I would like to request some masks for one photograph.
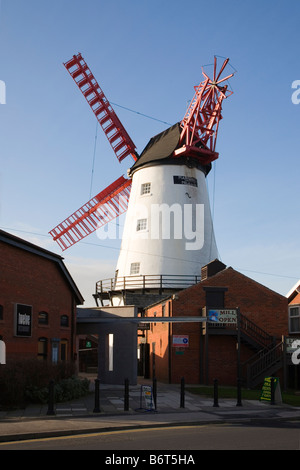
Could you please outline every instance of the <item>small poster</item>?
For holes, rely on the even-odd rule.
[[[261,392],[260,401],[266,401],[271,403],[271,381],[273,378],[274,384],[274,401],[277,405],[278,404],[282,403],[282,399],[281,394],[279,379],[278,377],[265,377]]]
[[[147,385],[142,385],[141,388],[141,392],[144,399],[145,405],[145,409],[150,411],[153,410],[153,398],[152,387]]]

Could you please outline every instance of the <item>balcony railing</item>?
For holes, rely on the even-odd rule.
[[[192,275],[135,275],[131,276],[112,278],[101,280],[96,283],[96,294],[102,294],[111,291],[115,291],[135,289],[143,290],[150,289],[156,289],[160,290],[165,289],[183,289],[200,282],[202,276]]]

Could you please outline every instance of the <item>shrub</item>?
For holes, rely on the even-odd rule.
[[[33,403],[48,403],[49,383],[52,379],[55,383],[55,401],[61,401],[70,400],[81,397],[88,393],[89,387],[89,381],[86,379],[82,380],[74,376],[74,365],[66,363],[53,364],[36,360],[21,360],[17,361],[12,361],[0,367],[0,408],[10,408],[23,407],[29,401]]]

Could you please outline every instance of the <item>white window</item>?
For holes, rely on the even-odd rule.
[[[138,262],[134,262],[136,263],[131,263],[130,270],[130,275],[139,274],[140,270],[140,263]]]
[[[292,333],[299,333],[300,331],[300,305],[294,305],[289,307],[289,332]]]
[[[137,221],[137,225],[136,230],[139,231],[146,230],[147,228],[147,219],[138,219]]]
[[[145,183],[141,185],[141,195],[148,194],[150,194],[151,187],[151,183]]]

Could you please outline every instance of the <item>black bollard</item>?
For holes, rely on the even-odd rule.
[[[127,379],[125,379],[125,383],[124,400],[124,411],[128,411],[129,409],[129,380]]]
[[[214,379],[214,402],[213,407],[219,407],[218,400],[218,380],[216,379]]]
[[[99,413],[100,411],[100,381],[99,379],[95,379],[95,404],[93,412],[95,413]]]
[[[242,406],[241,395],[241,379],[237,379],[237,402],[236,406]]]
[[[153,379],[153,396],[154,408],[156,411],[157,405],[157,381],[155,377]]]
[[[49,383],[49,391],[48,406],[47,415],[55,415],[54,406],[54,380],[51,380]]]
[[[185,406],[185,379],[183,378],[181,378],[181,386],[180,403],[180,408],[184,408]]]

